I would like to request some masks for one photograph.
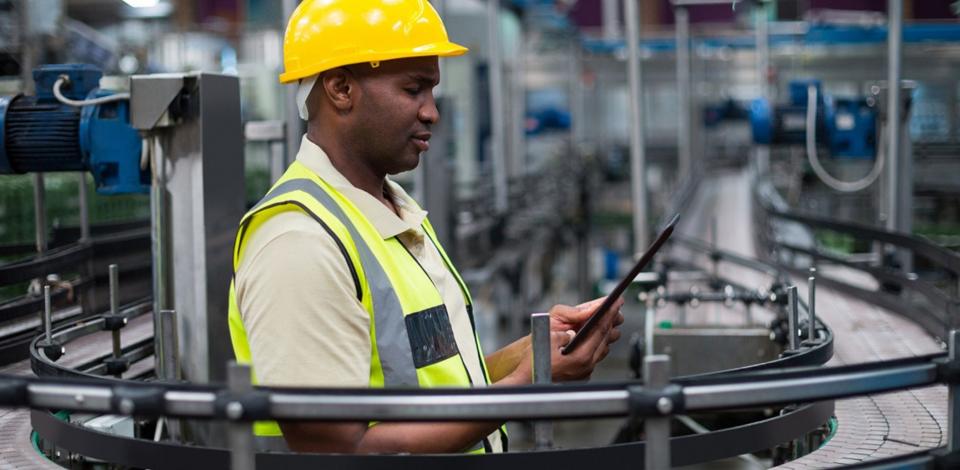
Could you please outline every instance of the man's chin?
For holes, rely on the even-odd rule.
[[[414,170],[419,165],[421,156],[418,152],[411,155],[405,155],[403,159],[398,161],[395,167],[391,168],[387,174],[394,175]]]

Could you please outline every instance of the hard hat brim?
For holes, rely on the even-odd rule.
[[[314,64],[310,67],[285,72],[280,75],[279,79],[281,83],[286,84],[295,82],[301,79],[315,75],[324,71],[347,65],[369,62],[377,62],[408,58],[436,56],[441,57],[452,57],[466,54],[470,49],[452,42],[447,41],[428,44],[411,49],[387,51],[372,51],[353,55],[349,61],[342,59],[332,59]]]

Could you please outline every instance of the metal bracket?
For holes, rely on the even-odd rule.
[[[628,396],[628,404],[631,421],[652,416],[665,416],[675,414],[681,414],[685,408],[683,389],[679,384],[669,384],[662,388],[647,387],[642,385],[631,386],[627,388]]]
[[[119,376],[128,370],[130,364],[128,359],[124,357],[111,357],[103,360],[106,366],[107,374],[110,375]]]
[[[132,76],[130,85],[131,93],[131,125],[135,128],[142,131],[150,130],[156,127],[165,127],[173,124],[173,119],[163,119],[171,117],[167,112],[170,106],[180,93],[185,84],[184,75],[178,74],[153,74],[153,75]]]

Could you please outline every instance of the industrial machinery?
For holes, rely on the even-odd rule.
[[[837,192],[852,193],[866,189],[879,179],[885,166],[886,158],[883,147],[878,145],[887,129],[879,124],[881,117],[877,96],[868,97],[837,98],[824,95],[821,82],[817,80],[798,80],[790,83],[790,102],[782,105],[774,105],[764,98],[755,99],[751,104],[750,119],[754,143],[769,145],[803,145],[811,168],[818,178],[829,187]],[[820,160],[820,148],[826,148],[835,159],[874,161],[872,167],[866,175],[852,181],[834,177]]]
[[[20,95],[0,97],[0,174],[61,171],[87,171],[92,172],[99,194],[148,193],[150,188],[150,170],[141,162],[142,140],[137,130],[130,126],[130,95],[98,88],[103,73],[93,65],[79,64],[41,66],[33,72],[37,92],[35,96]]]
[[[829,148],[831,155],[836,158],[875,159],[877,154],[878,112],[873,100],[863,97],[834,97],[823,95],[822,84],[819,80],[798,80],[790,83],[790,102],[783,104],[774,104],[764,98],[758,98],[751,103],[750,119],[754,142],[767,145],[804,144],[807,138],[808,114],[815,115],[814,131],[817,136],[815,140],[818,146]]]

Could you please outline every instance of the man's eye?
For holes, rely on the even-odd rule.
[[[409,88],[409,87],[404,89],[408,94],[414,95],[418,94],[421,90],[421,88],[419,87],[415,87]]]

